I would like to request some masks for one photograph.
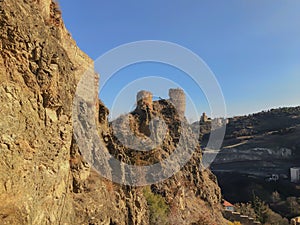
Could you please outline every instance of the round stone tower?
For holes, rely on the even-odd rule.
[[[147,107],[151,110],[153,109],[153,104],[152,100],[153,96],[152,93],[144,90],[140,91],[139,91],[137,95],[137,104],[138,108],[142,108],[146,106]]]
[[[171,103],[173,104],[176,109],[179,116],[183,117],[185,115],[186,101],[185,94],[183,90],[179,88],[175,88],[177,89],[170,89],[169,91],[169,95]]]

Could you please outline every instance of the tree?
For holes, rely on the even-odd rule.
[[[150,214],[150,224],[157,225],[167,225],[168,223],[168,218],[169,208],[165,201],[165,200],[161,195],[153,193],[150,188],[151,187],[145,187],[143,191],[143,193],[147,202],[149,208]]]
[[[235,204],[235,210],[243,215],[245,215],[253,218],[256,219],[256,217],[257,217],[255,212],[253,208],[251,203],[239,203]]]
[[[254,210],[256,215],[257,215],[257,219],[262,223],[264,224],[266,221],[268,217],[267,214],[269,208],[268,207],[265,203],[265,202],[260,199],[259,197],[254,195],[253,199],[252,206]]]
[[[289,225],[289,222],[286,218],[282,218],[281,215],[278,214],[273,211],[269,208],[267,211],[267,218],[265,224],[266,225]]]
[[[298,202],[297,203],[297,198],[295,197],[288,197],[286,201],[290,212],[290,214],[295,215],[300,214],[300,206]]]
[[[272,193],[272,202],[275,203],[280,201],[281,200],[280,195],[277,191],[276,191]]]
[[[257,220],[259,220],[262,224],[269,225],[288,225],[288,221],[286,218],[282,218],[281,216],[270,209],[268,205],[257,196],[254,195],[254,200],[253,198],[252,206],[257,216]]]

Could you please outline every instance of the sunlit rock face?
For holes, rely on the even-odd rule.
[[[85,71],[89,70],[97,84],[98,76],[93,73],[93,61],[80,50],[65,28],[61,18],[61,13],[57,3],[49,0],[0,0],[0,100],[1,104],[0,115],[0,224],[104,224],[150,224],[152,213],[144,193],[144,187],[131,187],[114,184],[98,175],[82,157],[77,141],[73,137],[72,107],[77,85]],[[151,186],[151,192],[164,198],[169,210],[166,217],[169,224],[192,224],[205,219],[207,224],[223,224],[223,219],[220,212],[220,192],[214,176],[208,171],[201,171],[201,150],[198,146],[191,160],[182,170],[166,181]],[[97,126],[100,139],[105,145],[105,150],[115,156],[120,156],[126,162],[137,161],[128,157],[128,149],[116,142],[108,119],[108,109],[95,97],[94,102],[86,107],[95,106]],[[154,103],[147,115],[163,116],[170,124],[177,121],[175,108],[163,101]],[[163,154],[172,152],[173,143],[178,127],[173,127],[164,140],[171,140],[163,145]],[[137,121],[143,113],[132,115],[132,122],[143,128],[136,127],[138,133],[146,127],[144,121]],[[156,159],[162,159],[163,155],[155,155]]]

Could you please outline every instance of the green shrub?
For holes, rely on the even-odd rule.
[[[151,191],[150,187],[145,187],[143,191],[143,193],[145,197],[149,208],[150,214],[150,224],[153,225],[167,225],[168,223],[168,219],[169,207],[166,203],[164,198],[160,195],[156,194]]]

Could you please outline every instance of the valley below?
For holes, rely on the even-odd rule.
[[[245,116],[230,118],[222,148],[211,165],[210,168],[217,177],[221,188],[223,197],[232,203],[245,203],[253,201],[254,196],[257,196],[269,205],[274,211],[287,218],[291,218],[299,213],[300,184],[291,182],[291,168],[300,166],[300,106],[293,108],[280,108]],[[200,124],[200,129],[202,125],[202,146],[204,150],[210,133],[205,131],[210,127],[210,122]],[[292,214],[287,203],[292,198],[298,199],[294,206],[296,210]],[[280,199],[276,203],[272,197],[275,193],[279,193]]]

